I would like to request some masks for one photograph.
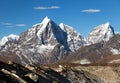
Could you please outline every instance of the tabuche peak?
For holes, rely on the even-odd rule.
[[[50,20],[48,16],[47,16],[43,19],[42,23],[48,23]]]

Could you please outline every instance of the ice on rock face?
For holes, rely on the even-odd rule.
[[[103,24],[98,26],[91,31],[87,39],[88,43],[92,44],[101,42],[102,41],[106,42],[107,41],[114,35],[114,31],[112,27],[110,25],[108,21],[106,24]]]
[[[48,53],[53,50],[54,46],[53,46],[49,44],[47,45],[45,45],[37,46],[37,52],[40,53]]]

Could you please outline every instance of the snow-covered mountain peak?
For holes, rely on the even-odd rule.
[[[63,23],[60,23],[59,25],[62,30],[66,33],[67,33],[67,40],[69,47],[73,52],[80,48],[82,46],[84,46],[85,42],[83,38],[80,34],[81,33],[79,33],[70,26]]]
[[[72,27],[63,23],[61,23],[58,25],[61,26],[62,29],[64,26]]]
[[[50,18],[46,16],[43,20],[42,23],[43,24],[45,24],[49,22],[50,21],[52,20]]]
[[[51,19],[47,16],[41,21],[43,22],[35,24],[31,27],[35,27],[42,24],[45,25],[49,24],[47,23],[51,21]]]
[[[112,28],[110,27],[110,23],[108,22],[104,23],[106,24],[102,24],[94,28],[93,30],[98,30],[96,31],[101,30],[103,31],[103,34],[108,28]]]
[[[19,38],[19,36],[17,35],[11,34],[7,36],[5,36],[3,37],[0,42],[0,46],[4,45],[6,42],[14,40],[18,40]]]
[[[67,32],[67,34],[71,34],[72,35],[73,33],[77,33],[75,34],[80,35],[77,31],[73,29],[74,28],[70,26],[63,23],[60,23],[59,26],[64,32]]]
[[[72,29],[74,28],[70,26],[63,23],[60,23],[59,25],[62,30],[66,32],[67,30],[67,32],[72,31],[78,33],[75,29]]]
[[[10,38],[14,40],[18,40],[19,38],[19,36],[14,34],[10,34],[9,36],[8,34],[8,38]]]
[[[65,31],[65,26],[64,28],[65,24],[64,23],[60,23],[59,25],[62,30]]]
[[[114,34],[114,29],[111,27],[109,22],[106,23],[101,25],[100,25],[94,28],[90,33],[87,40],[88,40],[88,43],[91,44],[98,43],[102,41],[108,41]]]
[[[105,25],[106,27],[111,25],[110,24],[108,21]]]
[[[59,26],[64,26],[64,23],[60,23]]]
[[[107,30],[108,28],[113,28],[111,27],[109,22],[106,22],[105,24],[100,25],[100,27],[98,27],[99,28],[101,27],[101,29],[103,29],[103,31]],[[97,28],[96,28],[97,29]]]
[[[60,22],[59,26],[63,26],[67,24],[61,23]]]

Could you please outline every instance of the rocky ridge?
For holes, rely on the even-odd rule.
[[[12,62],[5,63],[1,62],[0,63],[0,82],[3,83],[3,82],[10,83],[18,83],[16,82],[25,83],[77,83],[75,82],[80,83],[119,83],[120,81],[120,64],[93,64],[89,65],[71,64],[60,63],[54,64],[48,64],[39,66],[34,64],[28,64],[24,66],[22,66],[19,64]]]

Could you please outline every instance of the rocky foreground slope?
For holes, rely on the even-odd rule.
[[[6,63],[0,62],[0,83],[119,83],[120,81],[120,64],[113,65],[98,65],[87,65],[69,64],[53,64],[41,66],[37,66],[32,64],[27,64],[25,67],[18,64],[12,62]]]

